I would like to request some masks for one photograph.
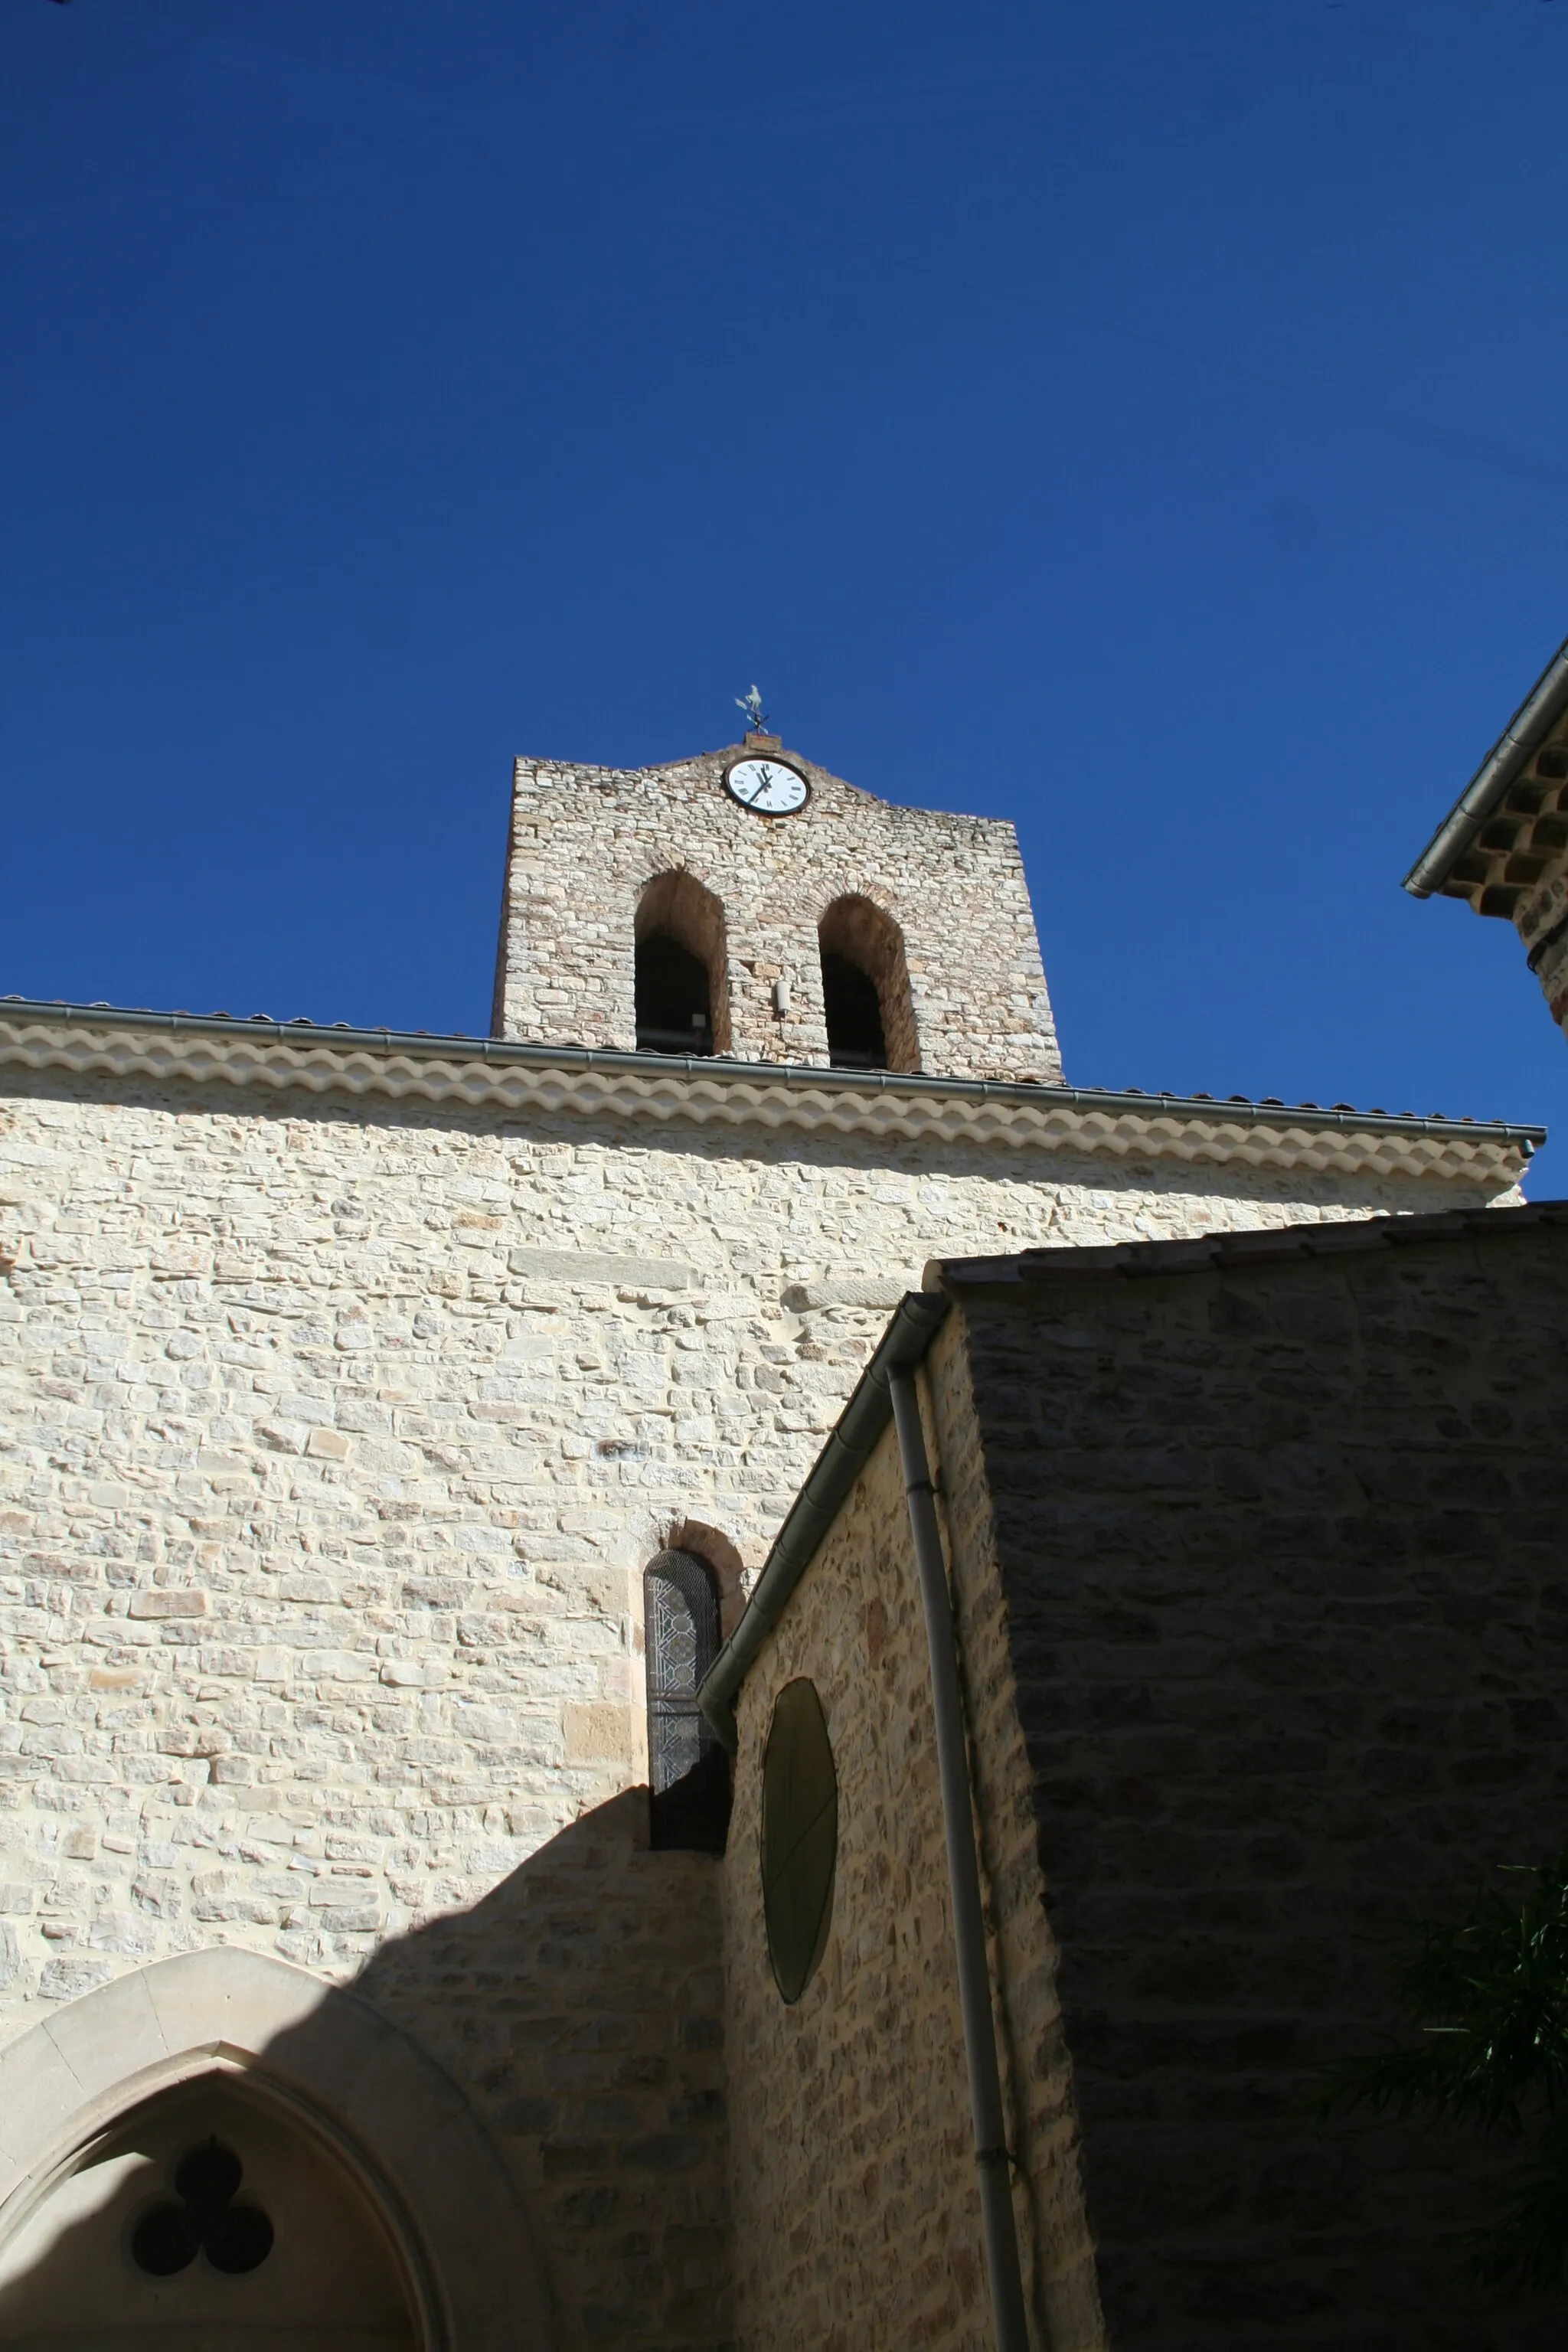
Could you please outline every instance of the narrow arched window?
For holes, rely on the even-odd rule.
[[[824,1002],[830,1064],[836,1067],[913,1071],[919,1068],[918,1044],[902,936],[898,925],[882,909],[863,897],[848,896],[833,902],[820,920],[819,938]]]
[[[717,1586],[707,1564],[689,1552],[666,1549],[645,1570],[645,1627],[652,1846],[722,1853],[729,1819],[731,1786],[727,1757],[698,1704],[697,1693],[720,1645],[720,1616]]]
[[[636,1042],[638,1051],[707,1055],[729,1052],[727,961],[723,909],[720,901],[688,872],[677,870],[656,876],[644,889],[637,908],[635,929],[635,1000]]]

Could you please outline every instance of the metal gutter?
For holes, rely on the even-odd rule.
[[[721,1086],[767,1084],[790,1089],[1059,1107],[1081,1112],[1212,1122],[1237,1127],[1350,1133],[1482,1137],[1518,1148],[1527,1157],[1545,1141],[1546,1129],[1504,1122],[1232,1098],[1077,1087],[1055,1083],[978,1079],[736,1060],[721,1056],[675,1056],[571,1045],[554,1045],[294,1021],[168,1013],[11,997],[0,998],[0,1025],[49,1024],[69,1028],[218,1037],[403,1060],[471,1061],[486,1066],[673,1076]]]
[[[973,2143],[996,2352],[1030,2352],[999,2070],[954,1622],[913,1374],[951,1307],[948,1298],[925,1292],[905,1296],[779,1532],[745,1612],[703,1680],[698,1696],[704,1714],[731,1757],[739,1747],[734,1700],[747,1670],[759,1654],[889,1422],[895,1423],[931,1666],[933,1722]]]
[[[1564,641],[1402,885],[1413,896],[1426,898],[1444,883],[1457,859],[1468,849],[1568,707],[1568,644]]]
[[[731,1756],[739,1744],[733,1703],[740,1687],[892,1416],[891,1381],[921,1361],[951,1306],[945,1297],[913,1291],[904,1297],[782,1525],[741,1619],[710,1665],[698,1694],[702,1711]]]

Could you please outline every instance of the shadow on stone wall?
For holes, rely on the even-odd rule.
[[[1568,1591],[1563,1542],[1568,1473],[1560,1429],[1568,1360],[1568,1233],[1507,1211],[1403,1232],[1395,1247],[1364,1226],[1318,1257],[1258,1235],[1179,1269],[1152,1255],[1140,1282],[1103,1270],[966,1305],[968,1346],[1005,1591],[1017,1704],[1035,1778],[1037,1846],[1054,1935],[1103,2306],[1118,2352],[1373,2347],[1379,2352],[1542,2352],[1568,2342],[1568,2294],[1503,2297],[1478,2287],[1455,2242],[1504,2200],[1516,2150],[1449,2127],[1348,2118],[1320,2129],[1311,2111],[1326,2064],[1415,2037],[1401,2025],[1394,1980],[1425,1919],[1462,1919],[1478,1885],[1511,1891],[1500,1864],[1533,1864],[1560,1850],[1568,1819]]]
[[[727,2194],[720,1863],[714,1856],[648,1850],[647,1790],[637,1788],[580,1817],[468,1910],[442,1916],[382,1946],[351,1986],[322,1989],[319,2001],[294,1979],[295,2019],[259,2042],[256,2076],[309,2086],[321,2076],[323,2043],[355,2033],[366,2006],[444,2072],[479,2121],[529,2218],[558,2352],[706,2352],[728,2343]],[[92,2330],[93,2344],[154,2339],[166,2322],[136,2316],[135,2296],[146,2280],[130,2260],[130,2227],[155,2176],[145,2162],[116,2208],[76,2216],[64,2191],[58,2228],[29,2269],[13,2269],[0,2290],[0,2345],[76,2344],[81,2333],[70,2284],[90,2267],[111,2274],[110,2305]],[[257,2314],[263,2333],[299,2335],[310,2305],[283,2275],[289,2235],[281,2227],[274,2252],[253,2275],[275,2311]],[[518,2308],[498,2314],[497,2343],[528,2342],[527,2321]],[[518,2248],[518,2304],[527,2308],[528,2249]],[[146,2053],[125,2046],[125,2075],[140,2074]],[[213,2096],[235,2110],[236,2076]],[[194,2283],[208,2276],[205,2254],[191,2268]],[[322,2310],[330,2330],[343,2316]]]
[[[352,1990],[409,2036],[459,2084],[495,2138],[535,2221],[563,2347],[637,2346],[638,2352],[690,2352],[727,2341],[727,2152],[720,1859],[700,1853],[648,1850],[647,1790],[637,1788],[584,1814],[468,1911],[442,1916],[380,1948]]]

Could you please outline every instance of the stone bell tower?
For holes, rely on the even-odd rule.
[[[1005,822],[890,805],[755,731],[743,743],[670,764],[627,771],[518,759],[491,1028],[503,1039],[973,1078],[1060,1081],[1060,1058],[1015,827]]]

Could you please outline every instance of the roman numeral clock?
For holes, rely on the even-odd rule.
[[[775,759],[750,755],[732,763],[724,773],[724,785],[731,796],[742,805],[761,815],[779,818],[799,811],[810,797],[810,787],[805,776],[791,765]]]

